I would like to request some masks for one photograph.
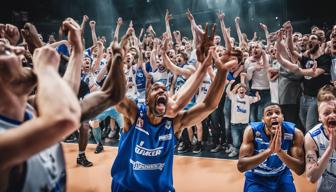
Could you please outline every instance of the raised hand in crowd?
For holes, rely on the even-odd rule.
[[[208,34],[208,24],[206,24],[205,31],[203,34],[198,34],[200,37],[200,42],[197,42],[196,47],[197,60],[202,63],[205,59],[207,56],[209,50],[211,46],[214,46],[214,39],[216,28],[216,24],[213,24],[211,29],[211,33],[209,37]]]
[[[29,51],[32,53],[33,53],[36,48],[39,48],[43,46],[43,42],[42,41],[39,37],[38,31],[37,30],[35,26],[31,23],[26,23],[21,31],[24,39],[28,46]]]
[[[18,42],[20,38],[20,33],[17,27],[11,24],[1,24],[0,22],[0,36],[1,38],[5,38],[9,41],[11,45],[17,45]]]

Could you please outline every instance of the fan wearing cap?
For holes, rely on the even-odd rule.
[[[291,191],[295,191],[295,187],[291,170],[300,176],[304,171],[303,133],[292,123],[283,121],[283,115],[278,104],[271,103],[264,108],[262,122],[252,122],[245,130],[243,137],[243,142],[240,148],[239,158],[237,166],[240,172],[245,172],[245,182],[244,191]]]

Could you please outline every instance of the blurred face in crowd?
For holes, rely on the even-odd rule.
[[[332,33],[336,33],[336,25],[334,25],[332,29]]]
[[[332,32],[330,36],[331,42],[331,50],[333,55],[335,55],[336,51],[336,31],[334,32]]]
[[[134,57],[131,52],[128,52],[126,55],[125,59],[124,60],[124,61],[127,65],[129,68],[132,64],[134,59]]]
[[[55,37],[53,36],[55,35],[49,35],[48,42],[50,44],[57,42],[56,41]]]
[[[43,36],[40,34],[38,34],[39,39],[43,42]]]
[[[179,46],[180,47],[176,50],[179,52],[185,52],[186,49],[184,45],[183,45]]]
[[[146,49],[144,56],[145,54],[145,59],[149,60],[150,59],[151,51],[147,50]]]
[[[180,53],[179,52],[176,56],[176,61],[177,65],[185,64],[186,62],[182,54]]]
[[[103,54],[103,58],[106,59],[107,59],[107,58],[109,55],[108,49],[105,49],[104,47]]]
[[[235,40],[232,36],[230,39],[231,46],[234,47],[235,41]]]
[[[293,42],[295,43],[299,41],[302,37],[302,34],[300,33],[295,32],[292,36]]]
[[[170,60],[174,63],[176,62],[176,57],[175,50],[174,49],[170,49],[167,54]]]
[[[255,58],[260,58],[262,53],[262,48],[260,44],[256,42],[254,42],[253,44],[252,42],[251,49],[251,55]]]
[[[301,48],[303,51],[307,50],[309,41],[309,35],[304,35],[302,38],[302,44]]]
[[[244,52],[243,53],[242,63],[245,63],[246,59],[249,57],[249,53],[246,51]]]
[[[133,63],[134,65],[137,61],[138,57],[138,51],[136,49],[132,48],[129,50],[129,51],[133,57]]]
[[[92,57],[95,58],[97,57],[98,53],[98,49],[99,48],[95,47],[92,52]]]
[[[21,94],[26,95],[31,93],[37,82],[37,78],[31,68],[25,67],[22,66],[22,60],[25,49],[22,47],[18,47],[7,44],[3,41],[0,41],[0,88],[6,87],[17,94]]]
[[[158,67],[160,71],[164,71],[166,69],[164,65],[163,66],[163,61],[162,54],[161,56],[160,54],[156,56],[156,62]]]
[[[154,40],[154,36],[152,34],[148,34],[145,39],[145,41],[144,39],[145,44],[152,44]]]
[[[315,34],[323,40],[325,40],[325,32],[322,30],[317,30]]]
[[[311,34],[315,34],[317,31],[318,30],[320,29],[316,26],[314,26],[311,30]]]
[[[217,46],[215,50],[216,53],[219,58],[223,56],[225,51],[223,46]]]
[[[191,41],[185,40],[184,42],[185,50],[191,52],[192,50],[192,46],[190,42]]]
[[[237,93],[240,98],[244,98],[246,94],[246,87],[240,84],[237,90]]]
[[[310,53],[314,54],[315,53],[319,50],[320,44],[321,42],[319,41],[317,36],[315,35],[310,35],[309,38],[308,46]]]
[[[111,47],[109,47],[106,49],[106,53],[110,56],[112,56],[113,52],[112,54],[112,50]]]
[[[217,47],[219,45],[221,41],[221,37],[217,35],[214,37],[214,43]]]
[[[174,47],[174,45],[172,41],[169,41],[168,45],[168,49],[173,49]]]
[[[276,58],[276,47],[275,49],[274,45],[270,45],[269,49],[269,53],[273,60],[274,59]]]
[[[90,70],[91,63],[91,59],[88,57],[84,57],[84,59],[82,67],[82,71],[88,73]]]

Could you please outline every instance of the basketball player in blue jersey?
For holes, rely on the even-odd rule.
[[[212,111],[216,109],[224,90],[224,84],[222,83],[225,79],[227,70],[238,64],[241,52],[237,51],[237,55],[233,56],[233,52],[227,52],[221,61],[216,62],[218,71],[214,81],[204,101],[197,104],[188,110],[180,112],[173,118],[169,118],[165,117],[167,107],[168,95],[165,85],[160,82],[156,82],[148,89],[146,99],[146,105],[142,105],[137,107],[136,103],[125,97],[117,106],[117,109],[125,116],[125,125],[121,135],[118,153],[111,170],[112,180],[111,190],[115,192],[124,191],[175,191],[173,184],[172,170],[174,153],[175,137],[183,128],[193,125],[207,117]],[[207,37],[207,29],[204,35],[200,54],[204,54],[197,58],[206,58],[199,61],[206,65],[211,63],[212,57],[214,50],[209,51],[205,47],[209,41],[213,41],[215,28],[213,28],[211,38]]]
[[[80,120],[84,121],[94,117],[107,108],[117,103],[124,98],[126,91],[122,60],[124,50],[113,44],[114,59],[109,61],[109,71],[107,79],[101,90],[89,95],[79,103],[75,95],[78,91],[80,80],[80,71],[83,55],[80,27],[74,20],[70,18],[63,22],[62,29],[68,32],[68,40],[72,47],[69,63],[63,79],[57,73],[60,57],[55,50],[47,46],[37,49],[33,54],[34,71],[22,67],[21,58],[24,52],[22,49],[0,42],[0,102],[1,106],[0,111],[0,191],[66,191],[66,173],[62,147],[58,142],[78,128]],[[35,109],[27,103],[28,97],[34,88],[38,84],[37,93],[33,103],[38,110],[37,117],[33,118]],[[30,27],[24,30],[29,30],[29,41],[37,37],[37,32]]]
[[[252,122],[246,129],[243,136],[243,142],[240,148],[239,158],[237,167],[240,172],[245,172],[245,182],[244,191],[247,192],[262,191],[267,192],[271,191],[280,192],[291,192],[296,191],[293,181],[291,170],[299,175],[303,174],[304,170],[303,133],[295,127],[292,123],[283,121],[283,116],[280,108],[278,104],[271,103],[264,108],[262,122]]]

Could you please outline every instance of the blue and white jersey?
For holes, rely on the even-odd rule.
[[[133,66],[129,67],[125,66],[124,69],[124,71],[127,83],[127,91],[126,96],[132,100],[136,100],[137,94],[135,78],[135,71]]]
[[[174,93],[177,93],[181,87],[185,84],[186,80],[182,75],[178,75],[176,79],[175,86],[174,85],[175,90],[174,88]]]
[[[330,71],[332,81],[336,81],[336,57],[334,54],[332,57],[332,63]]]
[[[137,92],[138,96],[138,100],[142,100],[143,102],[145,101],[146,89],[146,78],[144,73],[142,69],[143,68],[138,68],[136,71],[135,81],[136,81]]]
[[[198,89],[196,96],[196,103],[202,102],[205,98],[207,94],[211,84],[211,79],[209,73],[206,73],[206,74],[199,88]]]
[[[89,74],[84,72],[81,72],[81,81],[82,79],[85,83],[89,84],[90,83]]]
[[[26,162],[27,169],[26,167],[24,174],[24,184],[17,183],[17,185],[23,185],[22,192],[43,191],[49,191],[60,192],[66,190],[66,174],[64,157],[62,148],[60,144],[56,144],[30,157]],[[14,129],[18,126],[23,123],[0,115],[0,134],[10,129]],[[24,121],[27,121],[33,118],[33,109],[29,104],[25,112],[25,117]],[[5,153],[0,155],[6,155]]]
[[[169,85],[169,80],[170,76],[169,72],[166,68],[162,68],[158,67],[158,68],[154,70],[154,71],[150,73],[152,76],[152,81],[153,81],[152,83],[158,82],[162,82],[167,88]]]
[[[182,75],[178,75],[176,79],[174,92],[176,94],[183,85],[185,84],[186,80]],[[193,106],[195,105],[196,99],[195,95],[194,95],[190,102],[188,104],[184,109],[184,110],[188,110],[189,109]]]
[[[254,169],[250,170],[245,173],[246,177],[253,177],[254,175],[261,176],[270,177],[277,176],[281,175],[284,171],[288,169],[288,168],[279,158],[276,153],[272,153],[264,162],[260,164]],[[250,124],[252,128],[254,136],[254,155],[262,152],[269,148],[270,140],[266,135],[264,130],[265,124],[261,122],[252,122]],[[281,149],[287,152],[292,147],[295,130],[295,124],[288,122],[282,122],[282,132],[283,136],[282,138]]]
[[[174,146],[176,142],[174,132],[172,119],[164,117],[160,124],[154,125],[149,122],[146,111],[146,105],[141,105],[138,109],[136,123],[132,125],[127,133],[121,133],[120,142],[117,156],[112,167],[111,173],[113,182],[123,187],[123,191],[141,191],[145,192],[164,191],[175,191],[173,185],[173,177],[172,173],[174,153]]]
[[[314,141],[317,147],[318,151],[318,158],[321,158],[324,153],[329,145],[329,139],[327,135],[325,134],[323,125],[321,123],[319,124],[318,124],[314,127],[308,132]],[[327,167],[325,171],[329,175],[333,176],[334,179],[336,179],[336,154],[335,149],[329,159]]]
[[[107,60],[104,58],[102,58],[100,62],[96,71],[94,73],[96,77],[103,68],[104,68],[107,63]]]
[[[317,186],[317,190],[315,191],[322,192],[336,191],[336,184],[335,186],[336,180],[336,153],[334,149],[332,154],[329,158],[327,166],[319,180]],[[316,145],[318,150],[317,154],[319,159],[320,159],[325,152],[327,148],[329,145],[329,139],[327,135],[325,134],[323,125],[321,123],[319,124],[318,124],[310,130],[309,130],[308,134],[311,136],[314,141]]]

